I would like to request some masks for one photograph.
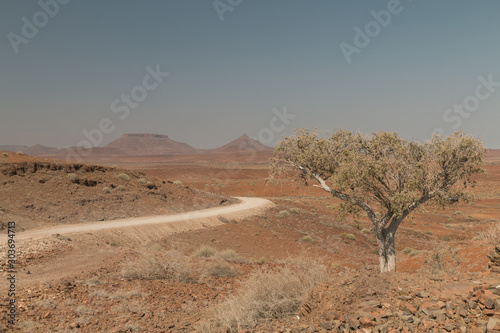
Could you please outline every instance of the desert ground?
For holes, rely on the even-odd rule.
[[[486,173],[476,177],[475,200],[469,204],[458,204],[444,210],[438,207],[426,206],[400,227],[396,235],[397,273],[378,274],[378,255],[369,220],[363,216],[340,219],[337,208],[340,202],[320,189],[300,183],[277,183],[269,178],[269,151],[238,153],[226,150],[207,153],[145,156],[123,155],[112,157],[94,156],[79,164],[7,152],[0,153],[0,224],[4,234],[0,248],[2,280],[7,280],[7,230],[9,221],[16,221],[16,268],[16,324],[9,324],[7,313],[9,283],[1,283],[2,314],[0,331],[7,332],[493,332],[500,331],[500,279],[497,272],[490,270],[488,255],[496,250],[491,236],[500,219],[500,151],[491,151],[485,164]],[[86,229],[76,233],[72,226],[110,223],[129,218],[188,214],[178,222]],[[224,210],[241,202],[236,197],[269,199],[269,204],[225,214]],[[188,215],[202,209],[221,209],[221,213],[209,217]],[[40,229],[56,231],[32,237]]]

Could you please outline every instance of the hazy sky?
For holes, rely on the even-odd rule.
[[[396,131],[409,139],[427,139],[436,129],[448,134],[461,127],[465,132],[481,137],[490,148],[500,148],[500,1],[441,0],[339,1],[258,0],[96,1],[59,0],[23,1],[7,0],[0,3],[0,102],[0,144],[39,144],[61,147],[78,144],[86,139],[85,131],[91,133],[97,143],[105,144],[126,133],[160,133],[200,148],[220,146],[246,133],[270,144],[296,127],[342,128],[366,132]]]

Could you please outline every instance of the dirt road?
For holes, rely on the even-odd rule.
[[[36,239],[41,238],[55,234],[68,234],[98,231],[108,229],[137,226],[159,224],[197,220],[221,216],[222,217],[231,217],[243,214],[247,216],[253,214],[262,209],[272,206],[274,204],[268,200],[260,198],[244,197],[237,197],[242,202],[229,206],[217,207],[190,212],[171,215],[166,215],[123,219],[105,222],[96,222],[57,226],[48,228],[33,230],[16,234],[16,240]]]

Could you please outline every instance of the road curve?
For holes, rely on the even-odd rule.
[[[40,238],[56,234],[67,234],[87,232],[91,232],[108,229],[133,226],[169,223],[194,220],[234,214],[271,207],[273,203],[267,199],[251,197],[237,197],[241,202],[230,206],[216,207],[184,213],[134,218],[128,218],[104,222],[93,222],[78,224],[55,226],[41,229],[31,230],[24,232],[16,233],[16,240],[20,240]]]

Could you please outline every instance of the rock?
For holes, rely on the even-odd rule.
[[[366,317],[368,316],[364,316],[360,318],[359,321],[362,327],[372,327],[374,326],[374,322],[373,322],[372,318]]]
[[[449,323],[445,325],[444,329],[449,332],[453,331],[456,327],[456,325],[452,323]]]
[[[500,319],[496,318],[490,318],[487,325],[487,330],[499,330],[500,328]]]
[[[430,293],[425,291],[421,291],[417,293],[417,296],[421,298],[428,298],[430,297]]]

